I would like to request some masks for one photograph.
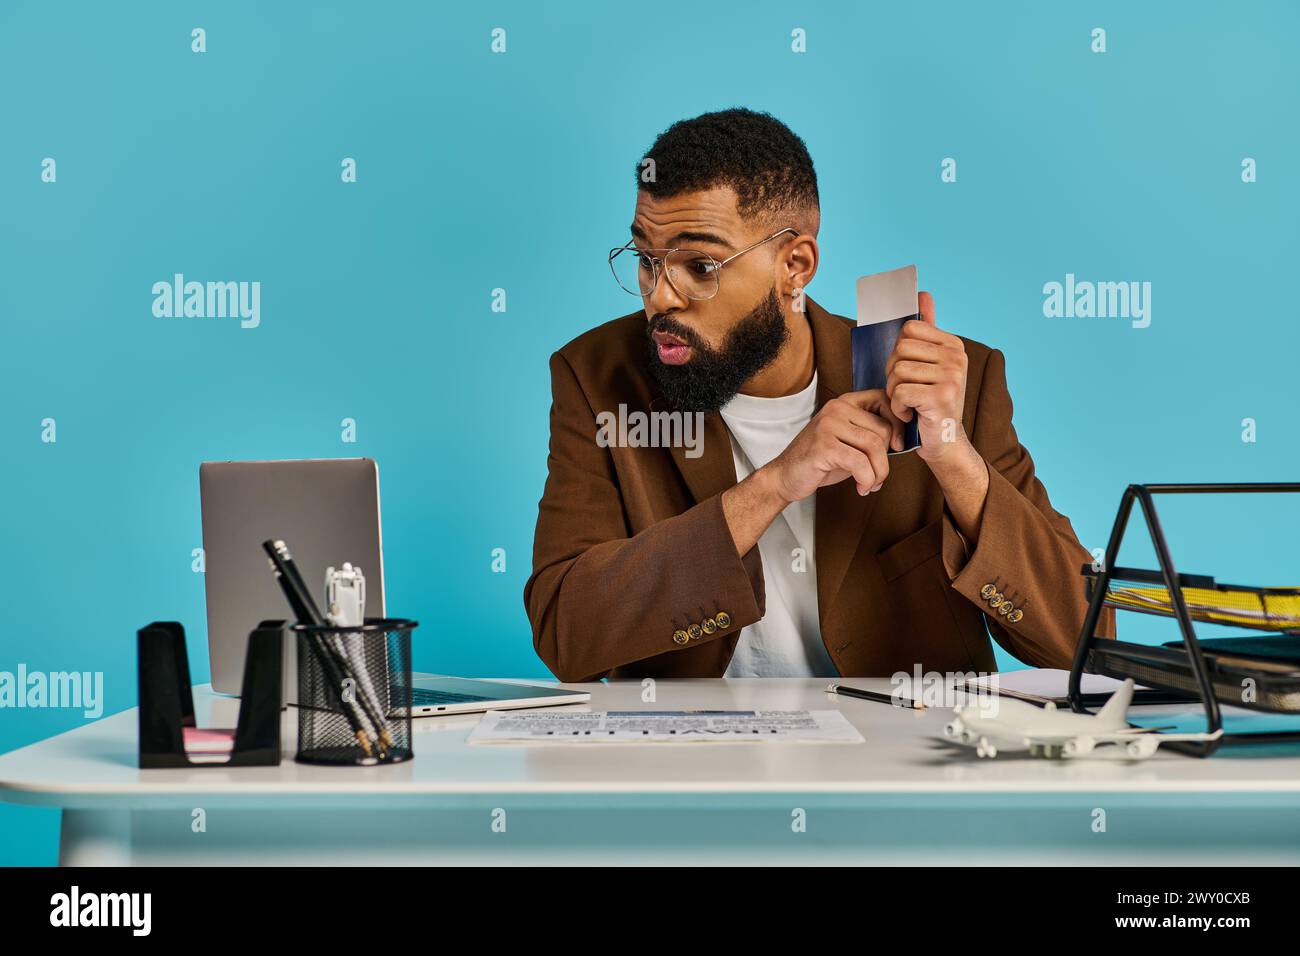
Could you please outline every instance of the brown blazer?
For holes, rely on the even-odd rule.
[[[649,371],[643,312],[604,323],[574,340],[550,357],[553,396],[548,474],[535,533],[533,571],[523,593],[538,655],[562,681],[649,677],[722,677],[743,627],[763,618],[764,578],[757,546],[740,558],[725,521],[719,495],[736,481],[730,441],[720,414],[706,414],[702,456],[689,459],[683,448],[603,447],[596,441],[598,412],[671,410]],[[849,479],[816,492],[815,557],[821,637],[842,676],[888,676],[899,671],[991,671],[996,669],[989,634],[1020,660],[1038,667],[1069,667],[1086,609],[1080,567],[1092,558],[1079,543],[1067,518],[1053,510],[1028,453],[1017,441],[1001,352],[963,338],[969,360],[963,426],[989,465],[990,480],[977,547],[969,548],[946,510],[940,488],[923,460],[914,454],[895,455],[882,490],[861,498]],[[818,406],[851,388],[850,322],[807,300],[818,374]],[[1003,614],[989,606],[988,589],[1010,605]],[[1113,634],[1109,612],[1098,631]]]

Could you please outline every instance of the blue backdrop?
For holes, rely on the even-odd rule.
[[[855,277],[916,261],[942,326],[1004,350],[1019,430],[1052,496],[1089,548],[1103,546],[1120,492],[1127,481],[1295,479],[1300,438],[1292,397],[1299,340],[1294,286],[1299,8],[1295,3],[904,3],[540,4],[159,2],[112,3],[6,2],[0,11],[0,172],[2,529],[6,586],[0,669],[103,671],[106,714],[135,704],[134,628],[156,617],[186,622],[195,681],[208,679],[202,575],[190,569],[200,533],[197,469],[202,459],[372,456],[380,462],[389,609],[422,621],[415,666],[453,674],[540,676],[521,601],[547,450],[548,354],[573,336],[634,306],[610,279],[603,254],[626,238],[640,153],[675,119],[737,104],[774,112],[806,139],[820,175],[823,263],[809,294],[834,311],[851,315]],[[1204,516],[1184,500],[1169,512],[1170,540],[1184,568],[1270,584],[1300,581],[1283,519],[1296,511],[1278,500],[1228,503]],[[245,330],[235,319],[155,318],[151,287],[173,277],[261,282],[261,325]],[[1045,317],[1044,284],[1078,280],[1151,283],[1151,320]],[[58,813],[0,804],[0,864],[53,862]],[[0,709],[0,752],[79,725],[79,711]],[[356,420],[356,443],[341,441],[343,418]],[[506,573],[492,572],[492,549],[505,548]],[[356,183],[342,182],[343,159],[356,160]],[[505,52],[493,52],[493,28],[505,29]],[[505,289],[506,312],[492,311],[494,289]],[[194,52],[193,29],[205,30],[206,52]]]

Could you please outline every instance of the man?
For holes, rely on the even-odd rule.
[[[826,312],[803,293],[818,271],[819,200],[814,166],[801,139],[770,115],[735,108],[679,122],[661,134],[637,168],[638,190],[630,242],[610,255],[619,284],[642,299],[643,309],[580,335],[551,357],[553,399],[548,479],[539,507],[533,570],[524,594],[538,655],[561,681],[585,681],[604,677],[887,676],[900,671],[993,671],[989,632],[1007,650],[1034,666],[1068,667],[1086,610],[1080,567],[1090,559],[1065,517],[1053,510],[1025,449],[1017,442],[1001,352],[938,329],[932,298],[921,292],[918,319],[906,324],[890,361],[885,390],[851,391],[850,321]],[[692,417],[703,422],[702,447],[683,440],[669,448],[609,440],[625,431],[606,427],[613,415],[680,416],[674,436],[689,436]],[[897,456],[903,421],[919,418],[920,449]]]

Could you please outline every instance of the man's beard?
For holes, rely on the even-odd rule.
[[[720,349],[713,349],[704,344],[694,331],[666,315],[656,315],[647,325],[647,337],[658,331],[675,336],[691,348],[691,359],[683,365],[668,365],[660,361],[655,343],[650,339],[650,365],[652,373],[665,395],[680,412],[705,412],[719,409],[734,397],[745,382],[776,359],[789,334],[774,287],[764,301],[731,328]]]

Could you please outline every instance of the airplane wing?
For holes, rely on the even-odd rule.
[[[1120,730],[1096,732],[1061,732],[1057,731],[1045,732],[1025,731],[1021,734],[1027,742],[1046,745],[1058,744],[1084,737],[1088,737],[1098,742],[1114,739],[1130,739],[1135,736],[1154,732],[1148,728],[1124,728]]]

